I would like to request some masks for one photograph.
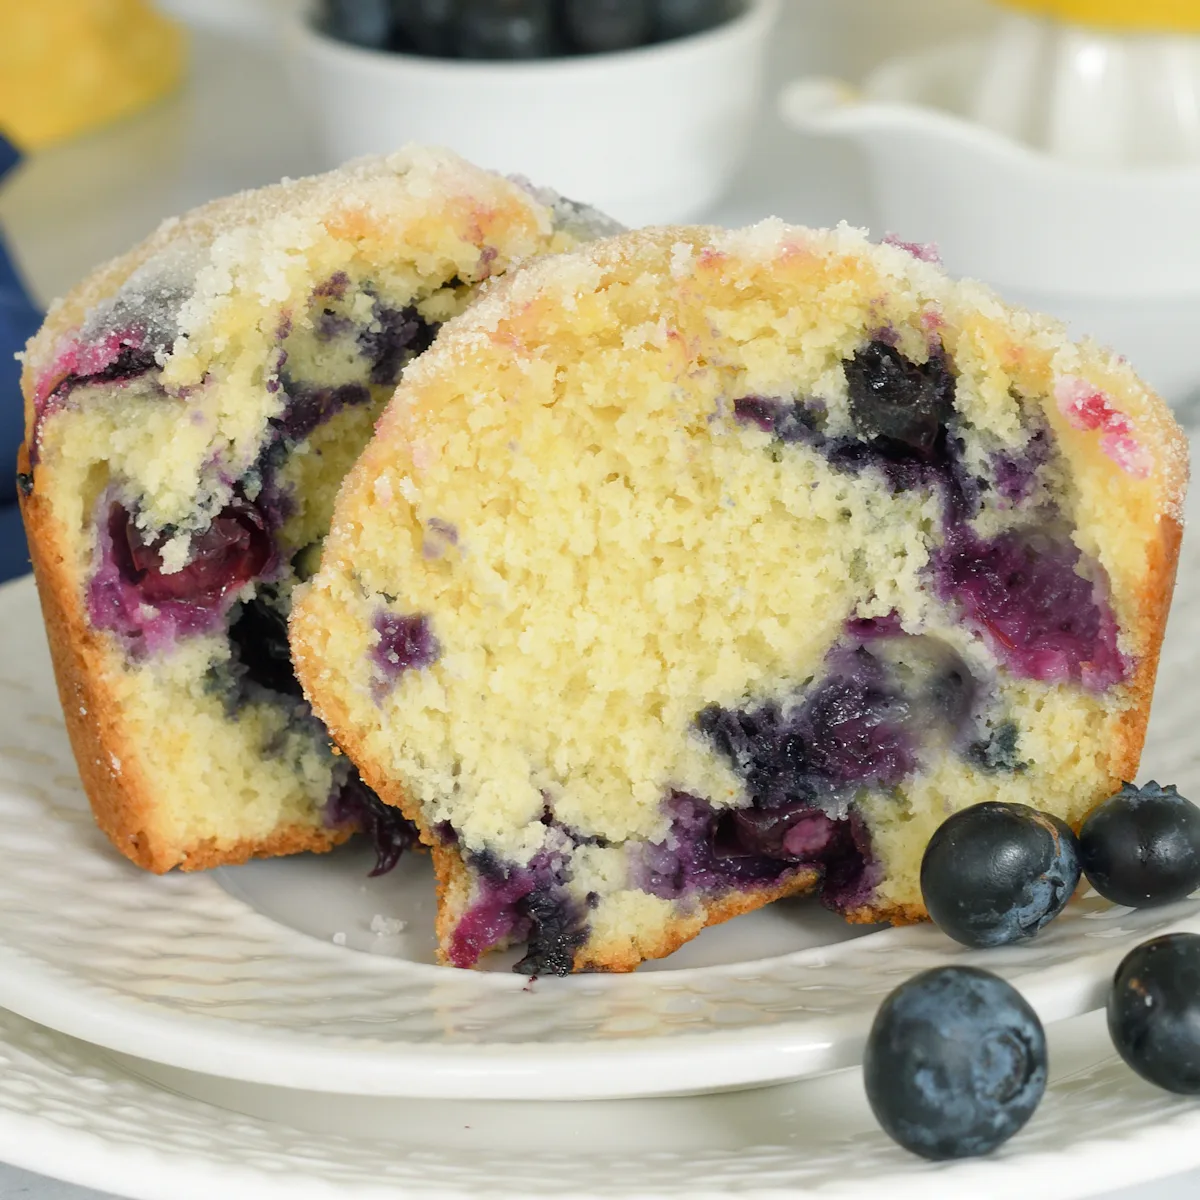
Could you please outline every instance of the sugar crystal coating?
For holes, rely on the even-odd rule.
[[[120,778],[84,773],[97,814],[120,850],[150,869],[190,868],[304,848],[327,849],[358,827],[375,839],[383,867],[410,838],[404,819],[356,779],[306,701],[293,671],[285,626],[296,589],[316,569],[338,486],[406,367],[430,346],[442,324],[468,304],[486,279],[499,277],[523,259],[578,244],[579,210],[547,192],[547,200],[442,151],[411,147],[390,156],[359,160],[336,172],[228,198],[164,224],[146,243],[98,271],[54,309],[25,356],[27,519],[52,618],[87,650],[52,646],[63,688],[89,688],[106,724],[82,721],[71,731],[85,761],[109,761],[112,745],[120,746]]]
[[[527,942],[537,971],[624,969],[669,952],[706,925],[786,895],[809,892],[856,920],[920,918],[920,853],[945,817],[984,798],[1032,803],[1076,824],[1136,755],[1165,605],[1183,475],[1182,444],[1158,401],[1114,361],[895,245],[872,246],[853,230],[809,231],[772,222],[732,233],[703,229],[643,231],[532,266],[490,290],[415,363],[339,497],[331,540],[292,625],[302,679],[348,749],[433,840],[443,886],[438,928],[445,961],[469,966],[489,949]],[[1090,430],[1077,429],[1059,408],[1056,388],[1067,377],[1093,380],[1157,462],[1146,477],[1123,471]],[[425,618],[439,645],[437,659],[380,689],[379,613]]]

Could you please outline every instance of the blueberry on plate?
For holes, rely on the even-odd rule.
[[[568,39],[575,50],[586,53],[609,52],[633,48],[648,42],[651,35],[651,21],[650,0],[561,0],[562,20]]]
[[[555,51],[554,25],[551,0],[463,0],[458,20],[456,50],[462,57],[472,59],[534,59],[552,55]]]
[[[967,967],[943,967],[925,971],[896,988],[883,1003],[868,1035],[863,1064],[865,1089],[871,1108],[885,1132],[909,1151],[935,1161],[988,1154],[1026,1124],[1042,1098],[1047,1080],[1047,1050],[1044,1030],[1035,1012],[1012,986],[989,972]]]
[[[931,919],[952,938],[970,947],[985,948],[1033,937],[1061,911],[1073,893],[1082,874],[1077,840],[1068,826],[1058,818],[1021,804],[985,802],[957,812],[940,826],[925,849],[920,875],[922,895]]]
[[[653,0],[654,36],[659,40],[666,40],[703,32],[731,18],[737,9],[734,0]]]
[[[1142,1077],[1164,1089],[1181,1094],[1200,1094],[1200,935],[1177,933],[1156,937],[1134,948],[1118,966],[1107,1004],[1108,1027],[1113,1043],[1122,1058]]]
[[[331,37],[370,49],[387,49],[390,40],[392,27],[391,0],[324,0],[321,27]]]
[[[1164,788],[1152,781],[1141,788],[1126,783],[1120,791],[1093,810],[1081,828],[1079,837],[1083,868],[1089,882],[1104,898],[1129,907],[1150,907],[1181,900],[1200,887],[1200,810],[1170,785]]]

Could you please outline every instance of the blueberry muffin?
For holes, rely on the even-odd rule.
[[[85,786],[100,825],[122,852],[149,870],[194,869],[258,856],[329,848],[360,827],[376,835],[383,868],[408,836],[400,813],[381,805],[337,751],[301,694],[289,660],[286,625],[293,588],[315,565],[340,480],[366,442],[406,363],[429,346],[441,324],[465,308],[483,282],[528,257],[573,246],[604,223],[587,211],[479,170],[446,153],[415,149],[217,202],[164,225],[138,249],[102,268],[53,309],[27,351],[23,375],[27,423],[20,478],[23,511],[66,719]]]
[[[626,235],[539,264],[504,282],[456,322],[409,372],[339,494],[320,567],[293,609],[291,641],[304,691],[372,788],[414,821],[432,848],[440,882],[439,939],[444,962],[467,968],[493,948],[524,942],[520,971],[626,970],[671,951],[707,926],[784,896],[814,891],[853,922],[923,918],[917,870],[928,838],[949,814],[983,799],[1028,802],[1075,823],[1137,767],[1176,562],[1187,447],[1168,411],[1119,358],[1066,340],[1058,325],[1007,307],[978,284],[954,282],[910,248],[872,244],[854,230],[812,231],[771,222],[738,233],[673,228]]]

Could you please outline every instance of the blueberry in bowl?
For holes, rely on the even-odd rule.
[[[685,220],[709,208],[737,177],[764,99],[766,52],[782,0],[736,0],[728,4],[654,0],[392,0],[383,16],[350,20],[339,15],[353,0],[343,0],[288,23],[297,105],[307,112],[319,147],[331,166],[362,154],[385,153],[410,139],[449,147],[466,157],[510,174],[553,181],[564,194],[586,200],[629,226]]]
[[[479,60],[523,60],[627,50],[706,32],[737,16],[746,7],[737,0],[323,0],[317,9],[316,26],[330,37],[367,49]]]

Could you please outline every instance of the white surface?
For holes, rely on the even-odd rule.
[[[1200,164],[1200,36],[1147,33],[1126,34],[1019,14],[1007,15],[986,47],[982,68],[963,97],[966,115],[1003,134],[1073,163],[1101,166]]]
[[[259,1087],[175,1071],[111,1055],[0,1012],[0,1155],[21,1165],[135,1197],[178,1200],[382,1200],[386,1197],[527,1200],[539,1198],[638,1200],[774,1200],[835,1197],[845,1200],[955,1200],[965,1198],[1078,1200],[1107,1185],[1157,1177],[1200,1161],[1200,1105],[1151,1088],[1111,1054],[1099,1012],[1049,1029],[1051,1072],[1045,1099],[1025,1129],[991,1157],[951,1165],[922,1162],[891,1143],[870,1117],[857,1070],[774,1088],[693,1098],[565,1105],[376,1100]]]
[[[408,140],[447,145],[481,166],[549,182],[567,197],[582,199],[628,225],[695,218],[725,190],[743,158],[762,95],[765,52],[780,0],[750,0],[743,15],[706,33],[621,53],[524,63],[441,60],[365,50],[328,38],[297,17],[287,28],[296,94],[316,134],[325,167],[362,154],[386,152]]]
[[[860,935],[806,901],[779,904],[703,933],[692,945],[646,972],[529,981],[508,971],[512,955],[486,973],[433,965],[433,882],[426,860],[410,856],[391,877],[366,881],[371,854],[353,850],[330,857],[301,856],[212,873],[155,877],[115,855],[89,817],[61,717],[31,579],[0,588],[0,982],[0,1005],[70,1035],[165,1064],[259,1083],[385,1096],[533,1100],[673,1095],[782,1081],[856,1063],[879,1002],[898,982],[932,966],[954,963],[981,965],[1011,979],[1047,1023],[1097,1006],[1122,956],[1147,937],[1174,929],[1200,930],[1200,901],[1133,913],[1092,897],[1075,904],[1033,941],[992,951],[967,951],[929,924]],[[1200,796],[1200,767],[1190,735],[1198,715],[1189,684],[1200,666],[1200,542],[1182,562],[1147,759],[1155,773]],[[379,919],[405,922],[403,931],[383,938],[371,929]]]
[[[288,103],[281,63],[253,47],[207,35],[195,38],[193,80],[184,94],[166,105],[88,139],[39,156],[0,197],[0,218],[35,287],[44,300],[63,291],[96,262],[124,250],[162,218],[221,193],[314,169],[318,160]],[[786,0],[785,22],[771,49],[775,84],[808,70],[858,79],[886,53],[919,49],[934,24],[946,35],[973,31],[989,18],[980,0]],[[713,216],[729,224],[746,223],[770,212],[813,224],[873,222],[864,159],[851,145],[796,136],[768,113],[755,137],[749,163]],[[1192,350],[1200,308],[1168,301],[1129,304],[1098,298],[1042,297],[1040,303],[1072,321],[1074,329],[1120,346],[1159,388],[1181,406],[1200,385],[1200,361]],[[33,1200],[91,1200],[98,1194],[0,1165],[0,1197]],[[1107,1192],[1095,1200],[1193,1200],[1200,1192],[1200,1170],[1166,1181]],[[142,1194],[177,1200],[188,1174],[183,1166],[149,1175]],[[188,6],[212,22],[252,0],[189,1]],[[1025,1174],[1021,1191],[1031,1199],[1060,1196],[1056,1179]],[[71,1171],[77,1160],[76,1149],[57,1142],[53,1156],[40,1159],[46,1171]],[[1169,1132],[1161,1171],[1179,1169],[1169,1151],[1196,1135]],[[618,1105],[570,1106],[580,1125]],[[0,1147],[0,1156],[29,1162],[30,1141],[11,1152]],[[1126,1176],[1116,1173],[1091,1187],[1120,1186]],[[70,1107],[60,1110],[61,1129],[70,1128]],[[983,1197],[993,1193],[975,1188],[957,1194]],[[735,1127],[759,1119],[754,1113],[734,1120]]]
[[[869,161],[877,204],[886,224],[917,240],[936,242],[950,271],[983,278],[1002,286],[1084,296],[1200,298],[1200,240],[1194,237],[1195,214],[1200,208],[1200,161],[1122,169],[1046,154],[970,118],[971,92],[991,69],[991,40],[983,38],[934,47],[894,61],[870,76],[861,91],[801,77],[783,90],[779,102],[786,119],[802,131],[847,139],[862,147]],[[1200,94],[1192,113],[1200,136]],[[1200,54],[1197,50],[1197,88],[1200,93]]]

